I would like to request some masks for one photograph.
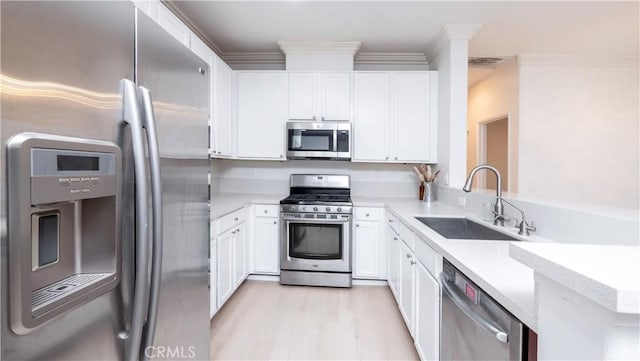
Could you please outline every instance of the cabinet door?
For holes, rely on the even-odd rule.
[[[317,74],[312,72],[303,72],[299,73],[291,72],[288,75],[288,118],[298,120],[320,120],[318,117],[317,91],[318,85]]]
[[[353,142],[354,146],[353,161],[384,161],[389,159],[389,105],[390,101],[389,96],[390,77],[388,73],[355,73],[354,78],[354,113]]]
[[[255,260],[255,272],[262,274],[279,274],[279,222],[277,218],[261,217],[256,217],[254,222],[255,246],[255,250],[254,254]]]
[[[235,265],[234,269],[233,288],[234,290],[240,285],[247,275],[248,266],[247,265],[247,237],[245,236],[246,232],[245,227],[243,222],[235,228],[233,232],[235,232],[233,241],[234,245]]]
[[[413,320],[414,312],[414,290],[415,286],[414,283],[415,279],[414,275],[415,269],[414,265],[415,263],[413,254],[409,248],[401,241],[399,241],[401,250],[400,261],[400,310],[412,337],[414,334]]]
[[[210,315],[211,317],[216,313],[217,309],[217,292],[216,294],[217,286],[217,268],[216,245],[217,243],[215,238],[210,241],[210,283]]]
[[[380,239],[380,230],[379,223],[375,221],[358,221],[355,223],[354,242],[354,269],[353,278],[380,278],[380,251],[379,247]]]
[[[213,87],[212,85],[214,102],[213,107],[213,121],[214,125],[211,137],[215,137],[215,148],[216,156],[227,157],[232,157],[232,139],[231,98],[231,93],[232,71],[230,67],[214,54],[214,62]]]
[[[397,303],[400,303],[400,253],[399,238],[393,230],[389,227],[387,228],[388,248],[388,263],[389,267],[388,274],[388,283],[391,289]]]
[[[415,314],[415,342],[416,348],[422,360],[439,360],[439,338],[440,288],[439,284],[421,264],[417,263],[415,266],[416,270],[416,292],[415,303],[416,307]]]
[[[243,158],[274,159],[284,159],[284,137],[286,118],[286,72],[248,72],[250,73],[238,73],[238,157]]]
[[[393,73],[393,123],[395,143],[392,160],[406,162],[430,162],[430,152],[432,140],[430,114],[431,100],[429,76],[428,72]]]
[[[348,121],[351,119],[350,114],[351,108],[350,104],[351,84],[351,75],[348,73],[320,73],[321,81],[320,91],[321,93],[321,109],[319,113],[321,120],[329,120]]]
[[[217,272],[216,276],[217,280],[217,307],[220,308],[232,294],[234,290],[234,245],[235,231],[231,230],[217,237],[217,252],[216,256],[217,262]]]

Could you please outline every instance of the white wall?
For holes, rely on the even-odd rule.
[[[265,193],[287,195],[289,191],[289,178],[291,174],[298,173],[337,174],[346,174],[351,176],[352,187],[352,195],[364,197],[413,197],[417,199],[419,183],[411,165],[405,164],[354,163],[350,162],[305,160],[295,160],[283,162],[259,161],[225,160],[212,160],[212,179],[214,186],[213,192],[238,193]]]
[[[518,179],[518,103],[519,99],[518,62],[514,59],[502,64],[488,77],[480,81],[470,88],[468,93],[467,150],[467,173],[478,164],[478,123],[501,118],[505,115],[509,115],[509,172],[508,177],[509,183],[508,188],[511,193],[517,191]]]
[[[520,66],[519,87],[519,195],[524,197],[569,200],[638,209],[640,180],[639,175],[639,78],[638,64],[609,66],[605,64],[583,65],[531,63],[523,59]]]

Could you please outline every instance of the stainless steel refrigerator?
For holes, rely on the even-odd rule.
[[[207,65],[128,2],[55,2],[1,1],[0,124],[1,196],[0,344],[2,360],[74,360],[209,359],[209,316],[208,245],[209,241],[208,174],[208,113],[209,86]]]

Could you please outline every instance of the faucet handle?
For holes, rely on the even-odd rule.
[[[519,222],[518,226],[519,230],[518,234],[521,235],[529,236],[531,231],[535,232],[537,230],[535,226],[533,221],[529,222],[523,220]]]

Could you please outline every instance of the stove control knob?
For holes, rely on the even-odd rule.
[[[318,211],[318,207],[314,207],[313,209],[314,211]]]
[[[295,211],[296,207],[295,206],[291,206],[288,208],[292,211]]]
[[[340,207],[338,207],[337,210],[337,212],[342,212],[342,208]]]
[[[329,208],[328,206],[326,209],[326,212],[330,212],[331,210],[330,206]]]

